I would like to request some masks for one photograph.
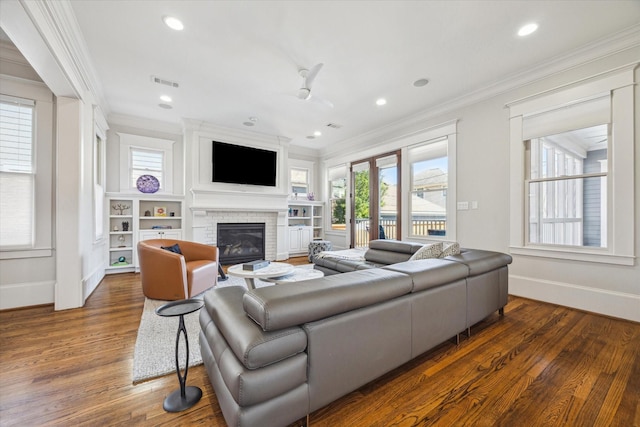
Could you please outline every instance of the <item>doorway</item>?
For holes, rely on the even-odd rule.
[[[368,247],[370,240],[377,239],[399,239],[401,227],[401,218],[400,197],[401,193],[400,166],[400,151],[396,151],[351,163],[351,186],[350,190],[351,202],[351,247],[356,248]]]

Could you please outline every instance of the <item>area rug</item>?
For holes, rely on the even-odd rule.
[[[175,357],[176,336],[179,324],[179,317],[162,317],[155,313],[156,308],[168,302],[163,300],[154,300],[146,297],[134,348],[133,369],[133,385],[141,382],[176,372]],[[185,326],[189,344],[189,367],[202,364],[199,341],[200,328],[198,311],[184,316]],[[245,281],[241,278],[229,276],[228,280],[219,282],[217,287],[234,286],[245,286]],[[179,350],[179,360],[181,369],[185,366],[186,351],[183,338],[181,336]],[[265,286],[270,284],[256,280],[256,286]],[[196,297],[202,298],[204,293]]]

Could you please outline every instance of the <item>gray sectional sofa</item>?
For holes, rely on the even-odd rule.
[[[250,291],[236,286],[214,289],[204,294],[205,306],[200,313],[200,341],[203,360],[227,424],[231,426],[286,426],[371,381],[466,330],[496,310],[502,311],[507,302],[509,255],[484,250],[463,250],[459,255],[438,259],[405,261],[422,245],[388,240],[381,249],[376,242],[368,249],[379,262],[397,257],[397,262],[372,266],[363,260],[350,271],[317,279],[258,288]]]

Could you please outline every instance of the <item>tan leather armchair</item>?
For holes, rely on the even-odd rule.
[[[166,239],[151,239],[138,242],[137,247],[138,257],[143,293],[147,298],[162,300],[176,300],[190,298],[216,285],[218,274],[218,251],[217,247],[189,241]],[[161,247],[171,247],[177,243],[182,254],[174,253]]]

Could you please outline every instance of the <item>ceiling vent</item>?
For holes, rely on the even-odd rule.
[[[342,127],[342,125],[337,124],[333,123],[328,123],[326,126],[330,128],[337,129],[343,128]]]
[[[179,83],[175,82],[165,79],[160,78],[156,76],[151,76],[151,78],[152,82],[163,85],[175,88],[179,88]]]

